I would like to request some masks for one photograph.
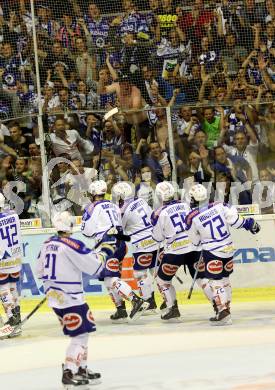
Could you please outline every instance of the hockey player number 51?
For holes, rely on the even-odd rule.
[[[204,227],[209,226],[210,230],[211,238],[214,240],[216,240],[220,238],[223,238],[228,235],[228,232],[223,221],[220,216],[216,216],[211,220],[207,221],[202,224],[203,226]],[[214,233],[217,232],[219,236],[218,238],[216,234]]]

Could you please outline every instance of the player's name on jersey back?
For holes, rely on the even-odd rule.
[[[35,218],[33,219],[21,219],[20,221],[20,225],[22,229],[41,229],[42,227],[42,222],[40,218]]]

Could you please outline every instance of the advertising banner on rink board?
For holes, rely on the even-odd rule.
[[[232,230],[233,240],[236,250],[234,260],[234,272],[231,279],[233,287],[248,288],[274,286],[275,264],[275,216],[257,216],[256,218],[261,226],[260,234],[254,235],[242,229],[238,230]],[[36,229],[28,222],[33,227],[23,230],[23,248],[24,256],[21,283],[22,297],[38,297],[41,293],[41,283],[35,276],[35,262],[39,252],[42,243],[54,233],[53,229]],[[84,289],[86,294],[106,294],[106,291],[102,283],[92,278],[88,275],[84,275]],[[186,289],[190,288],[190,277],[185,275],[183,269],[180,269],[177,274],[183,281],[183,285],[179,285],[175,282],[177,288]],[[89,246],[89,239],[85,238],[79,231],[73,234],[75,238],[85,241],[87,246]]]

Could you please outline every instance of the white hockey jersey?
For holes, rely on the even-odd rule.
[[[165,240],[164,249],[164,253],[171,254],[182,254],[190,252],[195,250],[199,250],[199,247],[195,248],[189,238],[185,230],[185,220],[186,216],[190,211],[190,207],[185,203],[178,201],[172,201],[155,211],[152,216],[152,220],[153,228],[152,235],[155,240],[161,242]]]
[[[100,241],[103,236],[110,228],[115,227],[122,231],[122,224],[120,210],[118,206],[108,200],[102,200],[89,204],[85,209],[82,219],[81,232],[86,236],[95,239],[96,243],[100,242]]]
[[[152,209],[144,199],[139,198],[135,198],[125,202],[121,210],[122,216],[122,225],[124,233],[131,236],[131,243],[133,247],[133,253],[145,252],[145,253],[154,251],[158,249],[158,245],[152,237],[152,226],[151,221]]]
[[[54,236],[44,242],[37,260],[36,272],[39,279],[43,280],[44,292],[47,295],[49,307],[64,308],[76,305],[80,305],[84,303],[82,272],[92,275],[97,275],[103,270],[102,256],[93,252],[85,246],[82,242],[71,237],[70,238]]]
[[[211,203],[203,207],[193,209],[186,218],[186,224],[187,232],[194,245],[201,245],[203,250],[209,251],[218,257],[225,258],[232,257],[234,253],[234,248],[231,235],[229,229],[229,225],[235,228],[239,228],[243,227],[245,219],[239,215],[236,208],[219,202]]]
[[[22,248],[22,241],[21,236],[20,221],[18,215],[13,211],[8,210],[0,213],[0,274],[16,273],[20,271],[22,266],[21,264],[23,255]]]

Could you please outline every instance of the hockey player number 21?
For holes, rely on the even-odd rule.
[[[50,276],[48,275],[44,275],[45,280],[46,279],[55,280],[56,278],[55,272],[56,264],[56,254],[51,253],[47,253],[49,254],[46,254],[46,260],[45,269],[48,269],[51,274]]]
[[[217,216],[210,220],[203,223],[203,227],[209,226],[210,230],[211,238],[214,240],[216,240],[220,238],[223,238],[228,235],[228,233],[224,223],[220,216]],[[214,233],[217,232],[219,237]],[[224,229],[225,228],[224,232],[222,229]]]

